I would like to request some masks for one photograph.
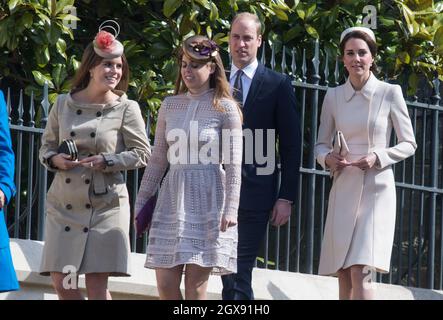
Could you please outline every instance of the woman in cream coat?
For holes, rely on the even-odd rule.
[[[328,210],[321,251],[319,274],[328,275],[339,275],[339,299],[372,299],[374,294],[372,287],[368,285],[373,271],[389,272],[390,261],[395,228],[396,206],[396,196],[394,176],[390,166],[414,154],[416,147],[415,139],[407,108],[400,87],[377,80],[370,70],[375,69],[376,44],[373,32],[369,28],[356,27],[347,29],[342,33],[340,46],[344,64],[350,76],[345,84],[328,90],[324,100],[315,152],[318,161],[323,168],[336,171],[329,197]],[[344,157],[333,152],[332,142],[337,131],[342,131],[350,152]],[[398,142],[394,147],[389,146],[392,128],[394,128]]]
[[[89,299],[111,299],[106,283],[109,276],[130,276],[130,256],[129,235],[130,213],[128,191],[121,171],[142,167],[146,165],[150,155],[150,150],[140,109],[136,102],[128,99],[124,92],[127,88],[129,75],[128,66],[121,44],[116,40],[102,42],[114,44],[113,50],[101,51],[101,40],[103,36],[112,39],[110,33],[95,37],[98,44],[90,44],[84,52],[81,65],[74,79],[71,92],[66,95],[60,95],[51,110],[43,137],[40,152],[40,159],[47,168],[56,173],[47,195],[45,238],[42,262],[40,270],[43,275],[50,274],[56,291],[61,299],[84,299],[75,282],[79,274],[85,274],[86,286]],[[64,139],[73,139],[78,149],[78,161],[73,161],[65,154],[58,152],[58,147]]]

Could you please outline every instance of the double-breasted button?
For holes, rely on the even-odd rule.
[[[84,227],[83,230],[84,233],[86,233],[90,230],[86,227]]]
[[[83,111],[79,109],[76,111],[77,115],[80,115],[82,112]]]
[[[99,110],[96,114],[97,118],[98,117],[102,116],[102,112],[100,111]]]
[[[89,184],[90,182],[90,180],[89,179],[85,179],[85,184]]]
[[[86,209],[90,209],[91,207],[91,203],[90,205],[89,203],[85,205]]]
[[[72,205],[71,204],[67,204],[66,207],[66,209],[71,210],[72,209]]]
[[[66,178],[65,182],[69,184],[71,181],[71,179],[70,178]]]
[[[93,139],[96,135],[95,132],[91,132],[93,133],[90,133],[90,135]]]
[[[71,131],[70,134],[71,137],[74,137],[76,135],[74,131]]]
[[[66,226],[65,229],[66,232],[69,232],[70,231],[70,227],[68,226]]]

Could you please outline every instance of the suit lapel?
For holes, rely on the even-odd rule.
[[[258,93],[259,93],[264,79],[263,75],[265,70],[265,67],[260,63],[259,63],[255,74],[252,80],[250,88],[243,107],[243,112],[246,112],[251,109],[253,105]]]

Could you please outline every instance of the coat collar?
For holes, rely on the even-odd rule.
[[[120,97],[117,99],[107,104],[89,104],[79,103],[79,102],[72,99],[72,97],[71,93],[67,93],[67,102],[69,106],[76,107],[80,107],[86,109],[97,109],[95,108],[103,109],[107,109],[112,108],[128,100],[127,97],[126,93],[120,90],[113,90],[113,94],[114,93]]]
[[[363,87],[360,91],[361,94],[368,100],[370,100],[377,86],[377,82],[378,82],[377,78],[374,76],[372,72],[371,72],[369,77],[367,81]],[[347,103],[348,102],[356,95],[357,91],[355,91],[350,81],[350,78],[348,78],[344,86],[345,99]]]

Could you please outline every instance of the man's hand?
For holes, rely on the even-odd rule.
[[[276,226],[280,226],[286,224],[291,214],[291,205],[289,202],[282,200],[278,199],[275,204],[272,212],[271,221],[272,225]]]

